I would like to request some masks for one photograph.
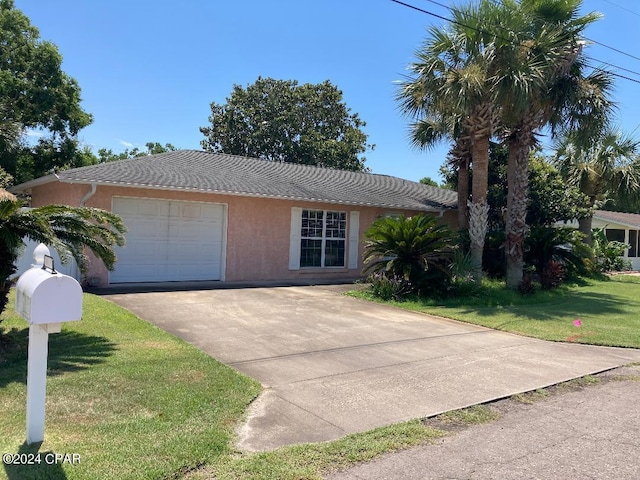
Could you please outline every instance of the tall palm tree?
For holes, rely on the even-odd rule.
[[[589,197],[589,207],[594,207],[597,201],[602,201],[609,195],[620,193],[634,194],[640,192],[640,141],[611,128],[603,131],[590,146],[585,146],[584,141],[575,135],[570,135],[557,142],[554,161],[561,174],[568,184],[578,186],[582,192]],[[585,236],[585,242],[591,244],[592,220],[592,215],[579,220],[579,229]]]
[[[488,203],[487,204],[489,142],[495,130],[498,114],[495,104],[496,83],[500,78],[495,68],[496,53],[493,35],[483,28],[488,19],[497,17],[501,9],[492,2],[483,0],[478,4],[452,8],[452,21],[449,26],[441,28],[430,27],[428,37],[416,55],[416,61],[409,66],[410,76],[401,84],[397,97],[404,113],[418,119],[414,124],[414,141],[422,142],[422,146],[429,146],[431,142],[447,138],[455,142],[454,153],[460,159],[458,167],[466,165],[470,156],[473,175],[471,201],[469,205],[469,231],[471,242],[471,258],[475,268],[474,278],[479,282],[482,277],[482,256],[487,225]],[[415,132],[420,132],[421,124],[425,119],[432,124],[445,125],[449,128],[437,130],[441,134],[416,136]],[[459,200],[464,201],[464,194],[460,189],[459,181]]]
[[[507,175],[508,186],[505,255],[507,262],[507,287],[516,288],[523,278],[527,202],[529,154],[542,128],[550,124],[553,131],[561,127],[578,129],[586,136],[606,124],[612,105],[606,96],[612,82],[606,73],[598,71],[586,76],[581,34],[585,28],[601,16],[594,13],[579,17],[582,0],[504,0],[502,4],[506,17],[519,19],[522,29],[515,32],[508,44],[501,43],[500,54],[501,71],[514,87],[500,90],[501,118],[509,151]]]
[[[16,262],[25,238],[51,245],[64,256],[67,252],[75,258],[83,272],[88,262],[83,248],[88,247],[105,265],[109,269],[113,269],[116,259],[113,247],[125,245],[124,235],[126,228],[118,215],[100,209],[84,207],[72,207],[61,205],[51,205],[30,209],[21,209],[21,202],[12,194],[0,187],[0,314],[5,309],[11,284],[11,277],[16,273]]]

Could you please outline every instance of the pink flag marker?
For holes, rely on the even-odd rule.
[[[579,319],[574,320],[573,324],[575,325],[573,326],[580,327],[582,325],[581,322],[582,321],[578,318]]]

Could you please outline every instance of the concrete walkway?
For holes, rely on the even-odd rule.
[[[108,295],[106,297],[162,328],[183,338],[217,359],[259,380],[266,389],[251,407],[246,424],[241,429],[239,447],[247,451],[269,450],[283,445],[336,439],[349,433],[365,431],[376,427],[427,416],[532,390],[640,360],[640,350],[610,348],[546,342],[346,297],[340,293],[353,286],[254,288]]]

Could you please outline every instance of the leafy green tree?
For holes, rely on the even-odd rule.
[[[447,226],[440,223],[436,216],[416,215],[410,218],[402,217],[384,217],[377,220],[364,232],[366,240],[363,259],[366,265],[365,273],[381,273],[388,277],[400,278],[411,291],[421,293],[444,290],[449,283],[450,279],[449,267],[455,250],[456,234]]]
[[[532,266],[536,268],[539,263],[531,249],[537,252],[543,251],[543,247],[537,248],[536,237],[540,237],[540,242],[548,242],[547,234],[541,230],[548,229],[553,230],[556,222],[570,221],[590,215],[592,211],[588,205],[588,199],[577,187],[569,185],[553,165],[539,153],[531,152],[528,171],[529,193],[527,199],[527,212],[526,223],[532,228],[528,229],[525,246],[525,266]],[[488,201],[489,205],[488,230],[483,262],[484,268],[490,276],[504,278],[506,270],[504,254],[504,236],[508,190],[507,185],[507,172],[508,150],[506,145],[492,142],[490,148]],[[446,162],[440,170],[446,184],[450,185],[458,182],[456,170]],[[567,272],[574,273],[573,267],[569,266]]]
[[[593,216],[592,209],[597,203],[605,200],[609,195],[620,195],[624,193],[631,195],[640,193],[640,141],[614,129],[605,129],[586,149],[583,142],[574,135],[567,136],[557,142],[554,161],[563,178],[568,184],[579,188],[582,193],[588,197],[586,206],[591,209],[591,213],[579,219],[579,229],[585,236],[585,241],[591,244],[592,220]]]
[[[109,269],[113,269],[116,259],[113,247],[125,245],[124,233],[126,229],[120,217],[112,213],[99,209],[84,207],[72,207],[60,205],[51,205],[30,209],[22,209],[22,204],[15,196],[3,189],[0,189],[0,314],[6,308],[7,296],[12,283],[10,280],[16,271],[15,263],[22,247],[24,238],[51,245],[63,256],[67,252],[74,257],[83,272],[87,264],[84,248],[88,247],[105,265]]]
[[[205,150],[260,158],[273,161],[306,164],[355,171],[365,171],[365,158],[361,155],[374,145],[367,145],[367,136],[361,129],[366,125],[357,114],[351,114],[342,98],[342,92],[328,80],[322,83],[300,85],[294,80],[279,80],[259,77],[255,83],[245,87],[235,85],[225,104],[211,103],[211,125],[199,128],[206,138],[200,143]]]
[[[592,211],[588,205],[588,197],[581,192],[578,187],[569,185],[552,163],[538,152],[531,152],[528,171],[528,181],[529,187],[527,201],[527,212],[526,221],[529,226],[550,226],[558,222],[571,221],[589,215]],[[489,166],[489,183],[488,200],[490,208],[489,213],[489,231],[504,230],[508,191],[507,186],[507,172],[508,150],[507,145],[491,142]],[[455,185],[458,181],[457,172],[449,163],[445,163],[440,169],[445,185]]]
[[[78,131],[91,123],[92,117],[80,107],[80,88],[75,80],[61,70],[62,57],[53,43],[39,39],[38,31],[21,11],[15,8],[12,0],[0,0],[0,166],[17,181],[26,181],[53,168],[59,168],[74,161]],[[26,130],[33,130],[43,135],[33,149],[24,139]]]
[[[145,145],[147,150],[142,150],[137,147],[132,148],[131,150],[127,149],[119,153],[115,153],[110,149],[98,149],[97,163],[102,163],[116,161],[131,158],[133,158],[173,151],[178,150],[175,146],[169,143],[163,145],[157,142],[147,142]]]
[[[437,187],[439,187],[439,186],[438,182],[434,180],[427,176],[428,177],[424,177],[419,180],[419,183],[426,185]]]

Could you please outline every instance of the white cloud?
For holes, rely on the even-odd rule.
[[[129,142],[122,140],[119,139],[120,144],[121,144],[126,148],[128,149],[133,147],[133,144]]]

